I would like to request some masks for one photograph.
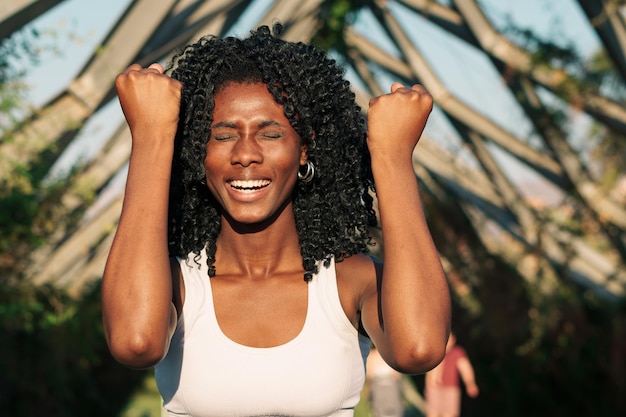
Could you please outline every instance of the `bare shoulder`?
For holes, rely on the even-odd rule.
[[[341,299],[347,314],[359,314],[364,299],[377,291],[377,276],[379,276],[382,269],[381,262],[363,254],[355,254],[337,263],[336,267],[338,287]]]
[[[356,254],[346,258],[340,262],[338,262],[336,267],[338,276],[353,281],[359,281],[364,280],[369,281],[373,279],[375,280],[376,274],[376,269],[382,265],[381,262],[373,258],[363,254]]]

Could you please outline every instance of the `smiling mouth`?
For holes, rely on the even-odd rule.
[[[227,183],[233,188],[239,191],[255,191],[263,188],[269,185],[271,181],[266,179],[264,180],[232,180]]]

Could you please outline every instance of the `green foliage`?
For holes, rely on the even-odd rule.
[[[105,341],[101,322],[100,289],[98,285],[89,288],[80,300],[73,300],[61,291],[50,287],[37,287],[24,283],[9,286],[2,282],[0,286],[0,370],[0,407],[5,415],[20,416],[116,416],[123,409],[130,396],[146,377],[146,371],[132,371],[117,364],[109,354]]]
[[[622,101],[626,100],[626,86],[623,79],[616,70],[613,62],[604,49],[600,49],[586,62],[584,79],[590,84],[599,86],[603,94],[616,101]]]
[[[45,243],[47,238],[52,235],[61,222],[70,228],[78,222],[83,212],[79,209],[68,215],[59,206],[62,196],[73,190],[72,181],[74,173],[70,173],[68,177],[61,181],[45,183],[44,179],[45,169],[41,169],[43,164],[34,163],[30,166],[15,170],[11,178],[0,178],[0,227],[3,232],[0,236],[0,276],[18,279],[26,267],[27,257],[30,252]],[[87,203],[93,200],[93,195],[82,194]]]
[[[4,39],[0,44],[0,136],[4,136],[6,132],[14,127],[24,115],[27,111],[25,100],[28,90],[28,86],[22,81],[26,71],[17,64],[25,61],[29,63],[34,64],[38,62],[38,53],[32,49],[32,45],[38,41],[40,34],[35,29],[30,31],[21,31],[8,38]],[[3,137],[3,141],[8,139]]]
[[[476,399],[463,398],[463,415],[524,417],[529,416],[547,417],[624,415],[626,411],[626,360],[623,354],[626,343],[626,299],[611,303],[564,277],[560,279],[558,289],[552,293],[542,292],[541,285],[526,282],[512,265],[488,252],[479,239],[462,209],[453,201],[435,201],[425,194],[424,201],[436,245],[453,267],[449,272],[453,299],[452,326],[460,344],[465,347],[474,366],[480,394]],[[423,391],[423,376],[414,376],[414,382]]]
[[[345,30],[352,22],[355,17],[356,12],[367,4],[367,0],[359,0],[355,1],[345,0],[326,0],[320,7],[319,16],[320,14],[320,21],[324,23],[317,31],[312,41],[313,43],[326,50],[333,49],[344,53],[348,49],[345,40]]]
[[[0,238],[0,275],[16,277],[20,270],[19,261],[27,250],[40,244],[42,236],[36,232],[35,220],[39,215],[39,202],[41,193],[37,190],[42,178],[41,168],[34,166],[29,167],[17,165],[9,177],[0,178],[0,227],[3,232]],[[26,74],[25,64],[36,65],[39,61],[41,50],[38,46],[41,33],[34,29],[19,31],[0,43],[0,135],[2,142],[10,142],[14,131],[28,112],[26,101],[28,87],[23,80]],[[8,158],[5,154],[0,158]]]
[[[98,285],[88,288],[80,299],[71,298],[65,291],[49,286],[38,286],[26,279],[24,273],[30,253],[46,241],[61,223],[71,228],[82,215],[81,209],[68,215],[58,206],[63,197],[72,189],[72,174],[62,182],[46,183],[44,179],[50,165],[43,154],[28,165],[13,165],[9,173],[0,179],[0,314],[0,408],[3,414],[19,417],[44,416],[118,416],[133,393],[142,383],[147,373],[129,370],[116,363],[109,353],[104,336],[101,318],[100,290]],[[17,63],[27,61],[30,65],[37,64],[41,52],[47,49],[39,44],[39,33],[35,31],[23,31],[0,43],[0,129],[1,143],[13,140],[13,134],[30,111],[26,102],[28,89],[23,80],[25,73]]]
[[[606,191],[612,189],[626,170],[626,136],[607,128],[596,122],[589,133],[590,138],[594,138],[594,146],[591,152],[591,157],[594,165],[601,178],[601,184]],[[617,72],[608,54],[603,50],[598,50],[587,63],[586,68],[585,79],[594,85],[598,85],[603,94],[616,101],[623,103],[626,99],[626,86],[623,79]]]
[[[581,67],[582,60],[575,47],[573,42],[563,43],[564,37],[560,37],[556,39],[543,37],[530,27],[521,27],[514,23],[511,17],[505,17],[506,25],[504,32],[508,38],[521,48],[529,52],[535,65],[547,65],[553,68],[560,68],[565,70],[576,71]],[[553,22],[555,27],[558,27],[559,22]]]
[[[505,32],[513,42],[529,53],[534,67],[548,67],[562,70],[562,78],[559,86],[556,91],[562,99],[575,106],[581,99],[581,95],[590,92],[603,95],[617,101],[623,101],[626,97],[626,85],[615,69],[614,64],[604,49],[600,49],[588,60],[581,56],[573,43],[562,44],[562,38],[553,39],[540,36],[532,29],[517,27],[510,20]]]
[[[32,188],[26,191],[23,191],[16,187],[7,187],[4,183],[2,193],[0,197],[2,204],[0,211],[0,226],[3,231],[0,241],[0,251],[5,254],[11,249],[15,247],[16,241],[29,246],[37,242],[37,237],[32,234],[31,227],[34,219],[37,215],[38,211],[38,205]]]
[[[626,374],[622,352],[626,342],[624,325],[626,317],[624,306],[610,306],[588,294],[583,294],[579,299],[556,297],[551,301],[551,309],[558,310],[559,319],[548,327],[532,349],[522,354],[516,348],[517,342],[508,337],[508,327],[489,327],[479,321],[467,322],[457,315],[457,325],[461,328],[459,340],[464,340],[475,367],[481,394],[475,401],[475,407],[482,410],[481,415],[534,416],[568,416],[573,414],[578,416],[621,415],[626,411],[626,402],[622,394],[625,388]],[[517,323],[524,328],[529,328],[531,318],[527,316],[527,323]],[[488,310],[485,315],[498,315],[497,311]],[[507,294],[506,299],[510,302],[515,302]]]
[[[144,381],[143,385],[132,397],[126,407],[119,416],[122,417],[161,417],[162,413],[162,400],[157,388],[156,381],[153,373],[150,373]]]
[[[31,64],[37,64],[39,61],[39,54],[38,50],[35,46],[40,38],[40,33],[35,29],[19,31],[11,36],[2,40],[0,44],[0,85],[6,85],[16,79],[22,78],[25,74],[25,70],[15,65],[15,61],[26,61]]]
[[[0,179],[0,228],[3,232],[0,236],[0,275],[8,280],[20,279],[29,253],[34,249],[45,243],[47,238],[53,233],[60,223],[66,224],[70,227],[78,221],[81,211],[74,212],[68,216],[60,209],[59,204],[63,195],[69,192],[80,192],[73,189],[72,175],[77,171],[72,171],[68,177],[54,183],[46,182],[45,178],[53,159],[47,156],[56,153],[56,149],[45,149],[26,165],[12,160],[10,155],[0,154],[0,159],[5,167],[9,167]],[[38,65],[44,53],[61,54],[56,45],[58,40],[54,31],[40,32],[34,29],[25,28],[0,42],[0,143],[9,143],[13,141],[16,134],[28,121],[33,112],[27,101],[29,87],[24,81],[27,67]],[[82,194],[87,205],[93,199],[93,195]],[[68,130],[78,128],[75,126],[68,126]]]

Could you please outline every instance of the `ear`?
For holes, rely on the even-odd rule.
[[[302,140],[300,159],[300,164],[301,166],[306,164],[308,157],[308,152],[309,146],[303,141]],[[313,149],[315,146],[315,132],[312,132],[311,137],[310,144],[311,142]]]
[[[302,166],[306,164],[308,155],[308,147],[306,144],[302,144],[300,154],[300,160],[299,165]]]

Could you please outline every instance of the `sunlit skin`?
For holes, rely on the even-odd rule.
[[[211,135],[207,144],[207,155],[204,163],[207,186],[222,208],[222,228],[218,241],[215,266],[219,274],[211,280],[215,311],[221,329],[230,339],[244,345],[260,347],[278,346],[294,338],[301,331],[306,315],[307,287],[302,278],[303,271],[292,205],[292,193],[296,183],[299,166],[306,162],[306,148],[284,114],[283,107],[276,103],[263,83],[229,83],[216,93]]]
[[[291,340],[301,331],[307,312],[307,287],[292,202],[299,167],[307,162],[307,150],[264,84],[234,83],[223,86],[215,96],[211,134],[204,163],[207,186],[221,206],[222,222],[216,242],[215,275],[211,280],[216,316],[223,333],[242,345],[258,347],[278,346]],[[384,265],[358,253],[336,263],[338,295],[346,317],[355,328],[363,328],[387,363],[402,373],[423,373],[435,367],[443,357],[448,333],[450,313],[447,283],[423,213],[411,158],[432,107],[432,97],[419,85],[407,87],[395,82],[388,93],[372,99],[368,110],[367,141],[376,189],[385,253]],[[168,257],[168,197],[175,138],[179,120],[182,84],[164,74],[162,66],[154,64],[147,68],[133,64],[116,78],[116,89],[131,132],[132,148],[122,214],[103,276],[103,320],[108,344],[116,360],[135,369],[155,366],[166,354],[185,302],[186,290],[178,262]]]
[[[229,83],[216,94],[211,136],[207,144],[207,155],[204,162],[207,185],[222,207],[225,218],[235,227],[264,223],[285,211],[292,216],[291,203],[291,195],[297,179],[298,168],[306,162],[306,150],[299,136],[285,117],[282,106],[276,103],[263,83]]]

